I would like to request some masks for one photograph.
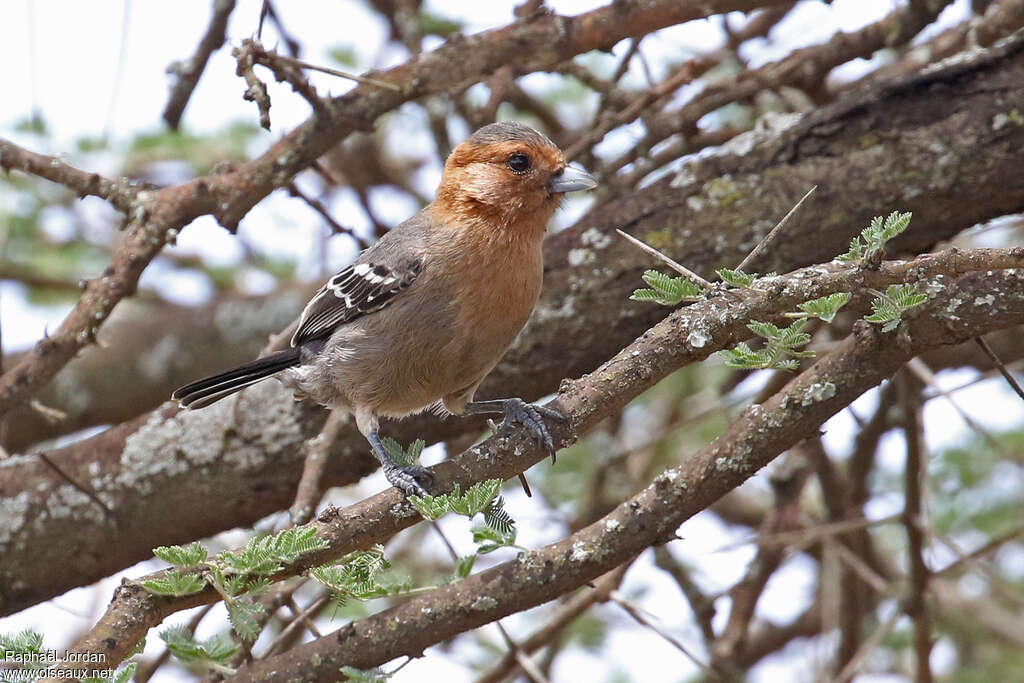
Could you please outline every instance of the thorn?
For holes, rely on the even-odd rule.
[[[707,289],[713,288],[713,284],[675,261],[661,252],[623,231],[619,229],[615,229],[617,233],[645,252],[656,257],[666,263],[669,267]]]
[[[777,234],[787,223],[795,213],[816,190],[818,186],[814,185],[779,222],[759,243],[735,269],[741,271],[751,263],[765,248],[775,238]]]

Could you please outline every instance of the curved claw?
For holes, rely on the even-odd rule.
[[[421,497],[427,496],[428,492],[424,486],[431,486],[433,482],[433,474],[425,468],[417,466],[407,467],[400,467],[393,465],[384,467],[384,473],[389,483],[403,492],[407,497],[413,495]]]
[[[521,399],[515,398],[505,399],[504,406],[504,417],[502,425],[519,423],[530,431],[537,444],[544,447],[551,455],[553,463],[555,462],[556,450],[552,437],[544,421],[544,417],[565,421],[565,416],[553,409],[527,403]]]

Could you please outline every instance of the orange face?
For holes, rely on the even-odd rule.
[[[475,214],[482,218],[495,220],[506,226],[523,222],[540,223],[543,230],[565,192],[592,187],[597,184],[588,175],[568,167],[561,152],[550,140],[527,126],[506,122],[483,127],[455,149],[447,160],[441,185],[438,191],[438,201],[461,216],[471,217]]]

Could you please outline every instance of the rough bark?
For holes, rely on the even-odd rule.
[[[1010,113],[1024,110],[1024,55],[1021,40],[898,84],[852,94],[770,138],[738,140],[717,156],[704,159],[631,195],[609,201],[548,242],[544,297],[522,337],[481,389],[482,397],[516,395],[533,398],[552,392],[563,378],[587,373],[664,315],[664,310],[626,302],[649,260],[614,236],[614,228],[624,228],[703,274],[738,262],[811,185],[819,186],[815,201],[788,226],[785,234],[753,269],[787,271],[794,267],[832,259],[873,216],[898,209],[915,211],[914,225],[894,246],[909,253],[925,250],[975,223],[999,215],[1024,210],[1024,175],[1019,172],[1019,151],[1024,145],[1024,129]],[[149,554],[149,547],[198,537],[253,520],[287,505],[301,466],[296,456],[298,443],[318,432],[324,413],[288,404],[274,387],[253,390],[232,417],[225,407],[182,418],[167,407],[108,433],[49,454],[72,476],[105,481],[103,494],[128,514],[151,509],[145,538],[106,524],[83,523],[99,513],[79,492],[63,491],[51,472],[32,458],[8,460],[0,471],[0,502],[7,515],[0,528],[13,529],[0,544],[17,597],[7,596],[0,612],[7,613],[108,574]],[[336,485],[355,481],[371,464],[354,429],[340,438],[335,459],[326,480]],[[418,436],[433,442],[468,430],[467,423],[424,418],[385,428],[402,441]],[[78,554],[96,559],[54,570],[51,556],[42,575],[32,556],[43,542],[59,548],[74,540]],[[39,484],[54,487],[55,514],[22,499]],[[157,477],[162,485],[138,487],[138,472]],[[32,549],[20,530],[27,514],[31,520]]]
[[[98,425],[122,423],[159,406],[176,387],[256,356],[268,337],[292,322],[313,290],[309,287],[293,286],[260,297],[224,296],[198,308],[162,303],[125,302],[98,333],[100,345],[86,348],[36,396],[46,406],[61,411],[66,416],[53,424],[37,411],[24,406],[14,409],[4,422],[2,445],[9,452],[19,452],[36,443]],[[4,358],[4,367],[13,367],[24,355],[16,353]]]
[[[817,268],[796,274],[772,288],[710,299],[674,313],[587,377],[565,384],[557,403],[569,420],[553,429],[560,444],[569,443],[679,366],[698,360],[743,334],[744,321],[751,317],[779,319],[779,312],[805,297],[910,279],[934,296],[895,332],[881,333],[879,327],[859,322],[853,334],[764,403],[748,407],[715,441],[657,477],[649,486],[595,523],[552,545],[520,554],[516,560],[411,599],[327,636],[239,670],[239,680],[333,680],[342,664],[368,669],[402,655],[419,656],[424,648],[456,634],[552,599],[610,570],[652,545],[672,540],[678,525],[745,481],[779,453],[812,434],[829,418],[919,352],[1024,322],[1024,284],[1019,270],[1024,249],[985,254],[948,252],[875,271],[852,268]],[[385,539],[420,519],[393,488],[342,510],[328,509],[311,525],[327,547],[307,554],[274,576],[278,581]],[[131,581],[119,589],[102,620],[72,647],[76,653],[105,652],[107,665],[120,661],[148,629],[173,612],[220,598],[213,589],[180,598],[154,596]],[[546,457],[546,453],[525,435],[503,432],[434,469],[440,490],[488,477],[508,478]],[[990,305],[964,307],[964,303],[991,291],[999,294]]]
[[[60,183],[82,195],[96,195],[109,201],[126,216],[126,234],[100,277],[86,281],[82,297],[53,334],[39,341],[18,365],[0,375],[0,415],[5,415],[43,388],[79,351],[94,342],[99,329],[119,302],[134,293],[143,270],[178,232],[202,215],[211,215],[232,232],[249,210],[275,189],[290,184],[295,175],[352,132],[371,129],[378,117],[418,97],[464,89],[507,65],[529,72],[549,68],[590,50],[610,48],[620,40],[712,14],[773,4],[773,0],[717,0],[699,3],[664,0],[620,0],[610,5],[570,18],[544,12],[505,27],[468,36],[456,35],[434,51],[419,53],[406,62],[364,81],[353,90],[328,100],[318,97],[310,84],[292,67],[282,70],[277,62],[258,59],[312,104],[313,115],[260,156],[244,164],[164,188],[141,187],[126,180],[114,181],[70,166],[57,158],[37,154],[0,138],[0,168],[21,170]],[[264,85],[253,73],[254,56],[238,64],[238,74],[245,77],[260,108],[261,122],[268,130],[270,102]],[[243,50],[266,57],[266,51],[249,40],[235,54],[241,61]]]

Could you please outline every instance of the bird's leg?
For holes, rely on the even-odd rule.
[[[427,496],[428,492],[420,482],[424,482],[428,486],[432,483],[433,477],[428,469],[418,466],[399,466],[389,457],[380,440],[379,433],[375,430],[367,433],[367,438],[375,455],[381,463],[382,468],[387,479],[392,485],[404,492],[406,496],[415,495],[421,497]]]
[[[465,414],[496,414],[501,413],[505,416],[501,425],[521,424],[531,433],[538,445],[545,447],[550,454],[554,463],[556,450],[550,433],[545,423],[544,418],[556,419],[562,421],[566,419],[562,414],[551,408],[528,403],[519,398],[500,399],[479,401],[471,401],[465,405]]]

